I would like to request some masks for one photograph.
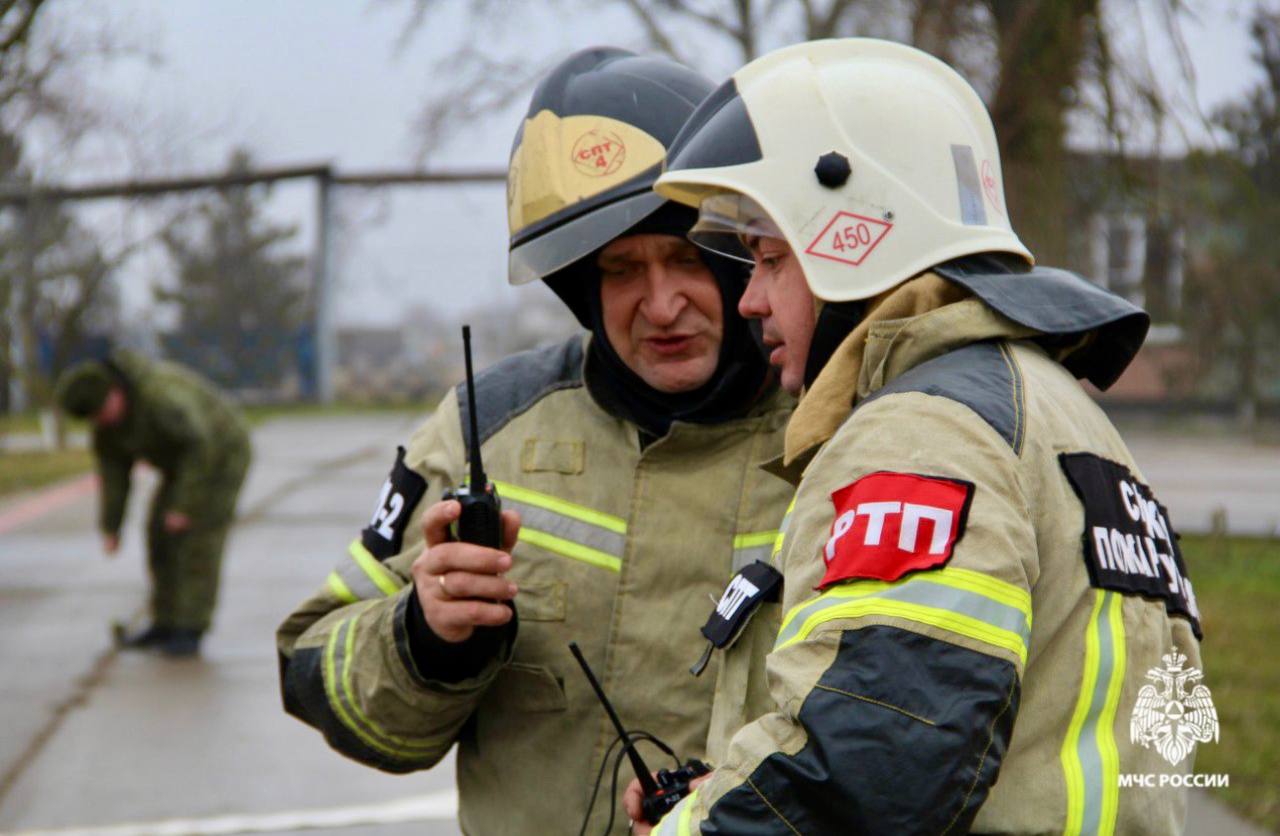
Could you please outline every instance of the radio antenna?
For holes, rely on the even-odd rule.
[[[617,714],[583,655],[576,642],[570,642],[569,647],[619,734],[637,777],[645,796],[658,795],[661,791],[646,765],[633,744],[630,735],[623,726]]]
[[[464,348],[470,434],[469,433],[470,485],[474,491],[482,491],[487,482],[481,457],[476,404],[469,325],[462,325]]]

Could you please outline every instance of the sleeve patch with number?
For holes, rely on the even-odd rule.
[[[929,569],[946,564],[963,533],[974,488],[972,483],[945,478],[877,471],[831,493],[836,515],[823,552],[827,571],[817,589],[823,589],[838,582],[855,579],[872,579],[891,582],[912,571]]]
[[[1167,510],[1158,501],[1148,486],[1137,480],[1128,468],[1121,464],[1089,453],[1064,453],[1059,456],[1060,463],[1083,507],[1084,515],[1083,552],[1091,586],[1163,600],[1168,613],[1188,618],[1197,638],[1202,638],[1198,607],[1174,531],[1170,525]]]
[[[426,479],[408,468],[404,462],[406,449],[402,446],[397,448],[397,456],[391,472],[382,487],[376,507],[368,525],[361,533],[361,541],[365,548],[380,561],[384,560],[398,553],[402,547],[404,530],[414,509],[425,494],[427,487]]]

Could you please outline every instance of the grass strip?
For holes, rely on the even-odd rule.
[[[1195,771],[1199,773],[1224,773],[1230,775],[1230,786],[1211,791],[1241,814],[1273,832],[1280,832],[1280,703],[1280,664],[1275,647],[1280,635],[1280,539],[1265,539],[1184,535],[1181,545],[1195,589],[1205,636],[1202,647],[1205,675],[1220,721],[1220,741],[1197,746]]]
[[[93,464],[92,455],[85,449],[69,449],[61,451],[34,451],[0,452],[0,496],[37,489],[92,470]]]

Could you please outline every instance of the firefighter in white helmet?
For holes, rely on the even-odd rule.
[[[1171,524],[1114,427],[1075,380],[1082,377],[1105,389],[1119,377],[1142,343],[1150,320],[1142,310],[1065,271],[1036,267],[1008,221],[994,129],[979,97],[953,69],[917,49],[878,40],[850,39],[800,44],[752,61],[699,107],[674,143],[657,193],[702,210],[691,238],[712,250],[749,257],[755,269],[738,309],[759,320],[785,387],[802,394],[777,469],[799,486],[772,561],[783,586],[780,609],[760,602],[746,625],[714,613],[703,632],[725,647],[707,751],[717,771],[659,825],[663,834],[1012,833],[1180,833],[1186,792],[1163,780],[1155,788],[1119,789],[1120,774],[1186,774],[1196,742],[1211,739],[1217,722],[1207,690],[1198,685],[1200,625],[1194,596]],[[1163,702],[1144,681],[1161,663],[1191,677]]]

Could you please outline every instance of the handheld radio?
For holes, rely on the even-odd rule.
[[[469,458],[470,472],[468,481],[458,489],[444,492],[444,500],[457,500],[461,505],[461,515],[451,526],[451,534],[455,540],[500,549],[502,544],[501,501],[493,484],[488,481],[482,463],[478,428],[469,325],[462,325],[464,347],[468,414],[469,418]]]
[[[632,736],[624,727],[576,642],[569,642],[569,647],[618,733],[642,790],[642,816],[648,824],[655,824],[690,792],[689,785],[692,780],[711,771],[705,763],[692,758],[677,770],[660,769],[655,780],[633,743]]]

